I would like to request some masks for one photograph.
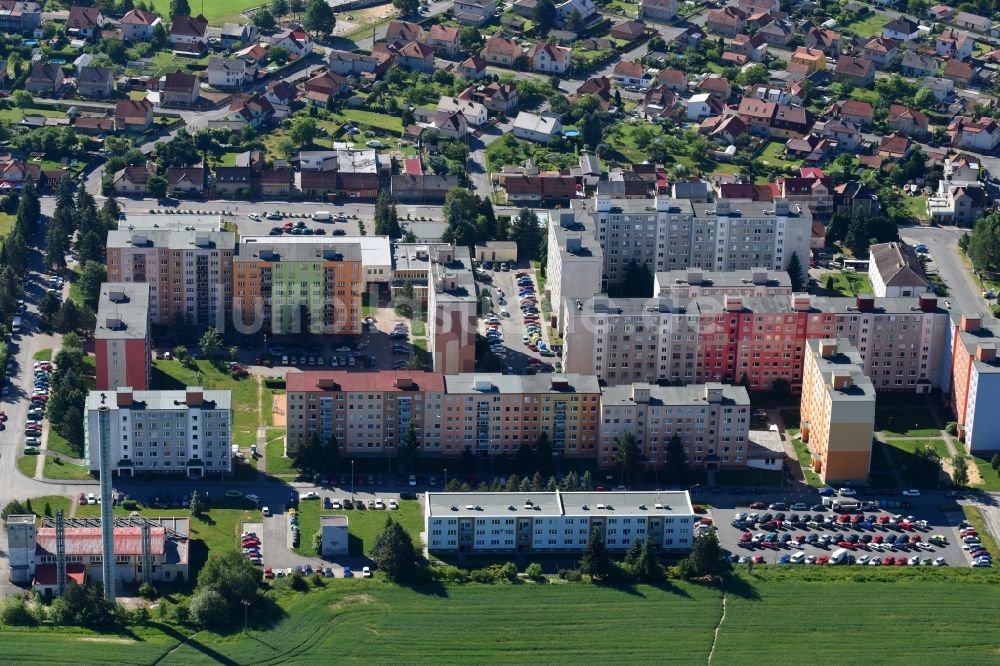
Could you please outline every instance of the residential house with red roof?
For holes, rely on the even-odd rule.
[[[164,175],[168,184],[168,192],[176,194],[186,194],[191,195],[202,194],[205,189],[205,172],[204,168],[200,166],[194,167],[173,167],[167,168]]]
[[[967,34],[951,29],[945,29],[935,40],[935,53],[940,56],[953,58],[964,61],[968,59],[972,56],[975,46],[975,41]]]
[[[753,134],[761,136],[769,136],[771,124],[776,112],[778,105],[772,102],[745,96],[740,102],[736,115],[747,125],[749,131]]]
[[[403,68],[418,71],[428,74],[434,72],[434,49],[429,45],[419,42],[413,41],[405,45],[396,52],[396,57],[398,65]]]
[[[86,39],[94,38],[106,24],[106,18],[102,12],[95,7],[73,5],[70,10],[66,25],[66,32],[71,37],[78,37]]]
[[[202,55],[207,47],[208,35],[208,22],[202,14],[195,17],[187,16],[175,16],[172,20],[168,40],[175,55],[198,56]]]
[[[478,80],[484,77],[488,74],[487,69],[487,63],[484,59],[477,55],[473,55],[468,58],[459,64],[456,70],[457,74],[461,77],[470,80]]]
[[[437,51],[450,55],[455,55],[459,48],[459,29],[452,26],[444,26],[440,24],[435,24],[429,30],[426,37],[426,44]]]
[[[709,11],[705,27],[708,32],[724,36],[733,37],[744,31],[744,27],[748,14],[744,11],[736,7],[731,6],[720,9]]]
[[[325,108],[329,103],[330,99],[351,91],[346,78],[333,72],[328,71],[311,78],[305,82],[304,87],[306,103]]]
[[[145,132],[152,125],[154,104],[147,99],[138,100],[126,99],[116,101],[114,118],[116,131],[120,131],[139,133]]]
[[[652,84],[654,77],[652,73],[646,71],[641,63],[632,61],[621,60],[615,66],[613,72],[613,81],[620,86],[632,86],[644,90]]]
[[[538,42],[528,52],[527,56],[531,67],[533,71],[542,73],[561,74],[568,72],[572,64],[571,59],[572,50],[568,47],[561,46],[548,42]]]
[[[895,132],[880,138],[877,155],[885,159],[900,161],[907,159],[912,151],[912,144],[908,137]]]
[[[890,104],[886,120],[886,126],[893,131],[911,137],[919,138],[926,136],[929,131],[929,120],[926,114],[916,109],[900,104]]]
[[[946,131],[952,146],[982,152],[990,152],[1000,145],[1000,126],[995,119],[985,117],[977,120],[968,116],[957,116],[951,122]]]
[[[147,42],[151,40],[156,26],[162,24],[162,19],[156,13],[140,9],[132,9],[125,14],[120,22],[120,28],[122,32],[123,40],[127,43]]]
[[[956,59],[952,59],[947,61],[943,70],[943,77],[961,84],[968,84],[972,82],[975,76],[974,68],[968,63]]]
[[[287,28],[276,33],[271,40],[271,45],[284,47],[292,54],[298,57],[302,57],[313,52],[313,42],[307,31],[301,26],[293,24]]]
[[[178,70],[173,73],[169,73],[160,79],[159,89],[161,94],[161,106],[168,107],[189,107],[195,105],[199,98],[199,86],[197,77]]]
[[[826,115],[855,123],[864,129],[870,128],[874,120],[874,110],[872,106],[869,102],[861,100],[849,100],[834,102],[826,111]]]
[[[805,46],[809,48],[817,49],[824,52],[828,57],[835,58],[839,58],[841,54],[841,39],[840,34],[830,29],[821,27],[813,27],[806,33],[804,41]]]
[[[499,34],[495,34],[487,40],[480,53],[481,57],[489,64],[510,68],[514,66],[515,61],[524,53],[519,43],[510,38],[505,37]]]
[[[854,56],[842,55],[838,60],[834,73],[837,80],[841,80],[849,82],[856,86],[863,87],[872,87],[875,77],[875,68],[873,63],[868,59],[858,56]]]
[[[491,111],[508,114],[515,110],[518,104],[518,95],[516,87],[510,83],[492,82],[483,86],[471,86],[459,93],[459,98],[479,102]]]

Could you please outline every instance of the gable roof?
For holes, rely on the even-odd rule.
[[[914,21],[905,16],[898,16],[884,25],[885,29],[905,34],[912,34],[917,32],[918,24]]]
[[[74,6],[71,7],[67,23],[67,29],[87,30],[91,30],[98,26],[99,21],[102,15],[99,9],[95,7]]]
[[[848,99],[842,103],[839,110],[840,114],[866,118],[873,118],[874,114],[874,109],[868,101]]]
[[[172,73],[169,73],[163,77],[163,90],[175,92],[187,92],[193,89],[197,86],[197,77],[178,70]]]
[[[426,59],[432,56],[434,52],[433,48],[426,44],[419,42],[411,41],[397,51],[400,56],[409,58]]]
[[[397,42],[404,43],[417,40],[423,35],[423,29],[419,24],[398,20],[391,20],[387,26],[385,40],[388,44]]]
[[[484,52],[496,55],[506,55],[514,57],[521,54],[521,48],[519,44],[513,40],[500,35],[494,35],[487,40],[484,47]]]
[[[834,73],[853,76],[866,76],[873,70],[873,63],[868,59],[856,56],[850,56],[844,55],[839,58]]]
[[[80,69],[77,79],[77,84],[104,85],[112,79],[113,73],[110,68],[100,67],[93,67],[87,66]]]
[[[869,249],[870,258],[886,286],[928,287],[929,282],[924,276],[924,272],[916,253],[912,247],[904,243],[892,242],[872,245]]]
[[[920,111],[901,104],[891,104],[888,110],[887,118],[887,122],[891,122],[899,120],[911,119],[916,126],[927,128],[929,120],[927,115]]]
[[[172,20],[170,34],[173,35],[193,37],[204,37],[207,31],[208,22],[202,14],[195,17],[187,16],[175,16]]]
[[[443,42],[457,42],[459,35],[459,31],[457,27],[444,26],[440,24],[434,24],[431,28],[428,34],[428,40],[433,40]]]
[[[50,82],[54,84],[58,80],[62,73],[60,66],[52,63],[45,63],[37,62],[32,65],[28,80],[34,82]]]
[[[116,101],[115,116],[116,120],[121,119],[127,121],[131,119],[139,120],[140,119],[145,120],[148,113],[153,109],[153,104],[148,99],[144,98],[140,100],[125,99]]]
[[[138,25],[152,25],[161,18],[156,13],[138,9],[132,9],[124,15],[121,21],[122,24]]]
[[[459,67],[478,73],[484,71],[489,64],[478,55],[472,55],[461,63]]]

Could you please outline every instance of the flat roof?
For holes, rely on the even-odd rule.
[[[188,391],[195,392],[201,392],[204,401],[200,408],[205,409],[205,403],[214,403],[207,408],[218,410],[229,410],[231,406],[231,392],[227,390],[205,390],[198,387],[188,387],[188,389],[168,390],[135,391],[125,388],[103,391],[96,390],[88,392],[87,407],[88,411],[105,407],[115,410],[119,409],[116,398],[117,393],[132,392],[132,403],[123,408],[148,411],[156,410],[165,411],[174,411],[187,410],[186,398]]]
[[[222,216],[218,214],[195,215],[127,213],[124,220],[119,222],[119,229],[166,229],[181,230],[193,228],[202,231],[222,231]]]
[[[601,390],[598,379],[595,375],[573,374],[506,375],[498,373],[464,373],[444,376],[445,387],[449,394],[574,394],[592,393],[599,394]]]
[[[719,404],[731,406],[750,406],[749,395],[745,387],[718,383],[696,384],[681,386],[662,386],[654,384],[637,383],[602,387],[602,405],[611,406],[635,405],[633,388],[649,390],[649,404],[654,405],[658,404],[675,406]],[[706,389],[721,390],[721,402],[711,404],[706,397]]]
[[[232,232],[177,228],[160,228],[135,229],[121,228],[109,231],[107,241],[107,248],[165,248],[179,250],[227,250],[232,251],[236,244],[236,235]]]
[[[286,374],[286,392],[351,392],[382,391],[406,393],[423,391],[444,392],[443,375],[439,373],[407,370],[392,371],[386,370],[374,372],[349,372],[345,370],[325,370],[321,371],[290,372]]]
[[[864,363],[857,349],[847,339],[817,339],[813,338],[806,341],[809,351],[813,355],[820,370],[832,399],[838,401],[875,401],[875,392],[871,379],[863,372]],[[836,352],[826,356],[820,355],[821,345],[836,345]],[[846,377],[850,379],[849,385],[836,389],[834,377]]]
[[[349,521],[348,516],[342,515],[320,515],[320,527],[342,527],[347,528]]]
[[[765,268],[731,271],[716,271],[687,268],[656,272],[655,277],[661,289],[677,288],[691,286],[711,287],[716,289],[749,287],[753,286],[776,287],[791,289],[791,281],[787,272],[771,270]]]
[[[468,302],[477,300],[477,293],[469,249],[464,247],[456,247],[453,261],[448,264],[438,263],[432,263],[430,268],[431,278],[436,302]],[[443,289],[446,280],[454,277],[455,283],[455,289]]]
[[[297,237],[293,236],[272,237],[268,236],[249,236],[241,238],[233,261],[252,261],[259,260],[275,262],[288,261],[296,262],[315,261],[323,262],[330,261],[362,261],[362,249],[358,243],[341,241],[340,237],[329,238],[324,236]],[[338,255],[337,259],[329,259],[323,256],[325,251],[331,251]],[[265,256],[268,252],[272,253],[270,257]]]
[[[390,266],[392,256],[391,243],[388,236],[306,236],[284,235],[282,236],[241,236],[241,243],[248,242],[263,245],[270,243],[272,247],[278,247],[300,245],[304,246],[352,244],[359,246],[362,263],[366,266]]]
[[[144,339],[148,336],[150,284],[146,283],[133,283],[116,282],[101,284],[96,320],[95,339]]]
[[[627,516],[638,515],[689,516],[694,514],[688,491],[544,492],[495,492],[447,493],[425,492],[425,515],[429,517],[447,517],[480,518],[499,516],[546,517],[575,516]]]

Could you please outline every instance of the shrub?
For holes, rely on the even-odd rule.
[[[225,622],[228,614],[228,605],[224,597],[218,592],[211,588],[203,588],[194,595],[190,602],[190,618],[196,625],[207,628],[221,627]]]
[[[560,569],[557,574],[560,579],[572,582],[578,582],[582,581],[582,572],[576,569]]]
[[[129,511],[133,511],[138,510],[138,503],[134,500],[130,499],[122,502],[121,505],[123,509]]]
[[[293,590],[303,592],[309,590],[309,586],[303,575],[296,571],[289,579],[289,585]]]
[[[530,563],[525,571],[526,577],[531,580],[536,582],[540,582],[545,580],[541,565],[537,563]]]
[[[946,433],[953,436],[957,436],[958,432],[957,422],[951,421],[946,424]]]
[[[150,600],[155,599],[158,595],[156,588],[152,584],[144,582],[140,585],[138,590],[139,596],[145,599]]]
[[[30,626],[36,624],[36,619],[32,613],[24,599],[17,597],[9,597],[0,604],[0,622],[9,626]]]
[[[178,605],[173,608],[173,618],[175,623],[184,625],[190,623],[190,611],[186,605]]]

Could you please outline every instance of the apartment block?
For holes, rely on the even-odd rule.
[[[695,269],[686,269],[657,272],[654,277],[654,296],[671,298],[694,298],[700,296],[724,296],[728,294],[750,297],[791,296],[792,292],[791,280],[787,272],[769,270],[765,268],[757,268],[748,270],[728,271],[703,271]]]
[[[130,386],[137,390],[149,389],[151,358],[151,341],[149,319],[149,305],[150,285],[143,283],[104,283],[101,287],[97,312],[95,334],[96,390],[113,390],[119,387]]]
[[[432,264],[440,261],[441,256],[448,257],[454,250],[453,245],[442,243],[394,243],[392,248],[393,252],[392,263],[392,280],[390,284],[390,295],[392,299],[400,298],[400,291],[405,284],[412,285],[414,290],[414,300],[426,307],[429,299],[428,292]]]
[[[213,474],[225,474],[231,472],[231,395],[230,391],[204,390],[200,387],[189,387],[183,390],[134,391],[128,387],[120,387],[113,391],[91,391],[87,399],[85,419],[85,460],[91,472],[100,472],[102,451],[106,449],[111,473],[134,475],[146,473],[162,473],[185,474],[190,478],[199,478]]]
[[[554,212],[559,218],[550,221],[547,231],[546,297],[553,306],[566,300],[586,299],[602,291],[604,258],[603,251],[592,226],[586,226],[589,219],[579,218],[571,212]],[[558,312],[554,310],[554,315],[558,323]]]
[[[335,435],[342,454],[383,456],[391,456],[398,447],[411,423],[415,428],[424,451],[435,450],[436,433],[440,431],[440,426],[444,380],[439,373],[405,371],[354,373],[343,371],[310,371],[286,374],[287,404],[287,444],[293,447],[305,442],[315,433],[325,445]]]
[[[664,197],[649,199],[615,199],[601,194],[607,190],[600,185],[594,199],[574,200],[570,205],[578,223],[593,233],[603,252],[603,292],[610,285],[620,284],[630,263],[634,261],[644,264],[653,272],[694,268],[709,271],[737,271],[763,267],[778,271],[786,270],[794,254],[804,263],[808,257],[812,223],[812,217],[808,209],[781,199],[770,202],[720,199],[707,203]],[[572,273],[567,265],[562,271]]]
[[[859,353],[846,339],[807,339],[800,408],[802,437],[810,446],[813,470],[827,483],[838,481],[866,481],[870,470],[876,399],[874,386],[863,370],[863,362]]]
[[[632,432],[641,450],[641,458],[647,465],[658,467],[665,465],[668,442],[676,435],[683,443],[688,467],[694,469],[745,468],[749,457],[748,442],[750,415],[750,398],[745,387],[714,383],[683,386],[661,386],[642,383],[606,387],[602,392],[600,403],[600,440],[599,463],[603,466],[614,465],[619,437]]]
[[[697,519],[687,491],[624,492],[556,492],[521,493],[425,493],[424,522],[429,552],[440,554],[475,553],[495,553],[508,554],[556,552],[577,553],[585,548],[592,530],[599,530],[609,551],[624,551],[633,541],[650,539],[659,551],[682,552],[691,548],[694,536],[693,525]]]
[[[534,445],[541,434],[546,433],[549,437],[554,454],[569,457],[596,457],[599,436],[600,386],[593,374],[544,375],[460,374],[444,376],[445,390],[441,416],[442,426],[437,447],[446,455],[457,455],[468,449],[481,456],[502,455],[513,456],[522,444]]]
[[[475,371],[475,350],[478,298],[469,249],[464,247],[454,247],[447,250],[440,250],[429,268],[427,326],[428,351],[431,355],[434,371],[449,374]]]
[[[150,322],[155,325],[170,324],[179,313],[188,316],[198,330],[213,326],[223,329],[232,293],[232,263],[236,236],[231,232],[168,225],[166,219],[164,228],[139,228],[133,225],[108,232],[107,263],[108,281],[118,283],[149,283],[149,308]]]
[[[358,335],[361,331],[361,304],[363,289],[362,251],[359,245],[320,238],[305,242],[269,237],[242,237],[233,260],[232,283],[234,323],[250,334],[262,329],[273,335],[285,335],[301,333]]]
[[[801,384],[806,339],[842,337],[855,346],[863,359],[863,369],[877,389],[928,392],[941,381],[948,324],[948,311],[938,308],[935,296],[926,294],[916,298],[828,298],[795,293],[790,296],[754,297],[709,295],[692,298],[612,299],[602,294],[586,301],[563,301],[564,333],[563,367],[566,372],[594,372],[608,385],[663,382],[697,383],[716,382],[747,383],[752,390],[770,389],[776,381],[785,381],[796,391]]]
[[[1000,361],[997,357],[997,350],[1000,345],[1000,323],[995,318],[978,314],[966,314],[952,313],[949,323],[947,348],[948,353],[947,373],[942,382],[942,389],[949,394],[959,428],[959,434],[968,452],[977,454],[1000,449],[1000,414],[996,408],[1000,394]]]

